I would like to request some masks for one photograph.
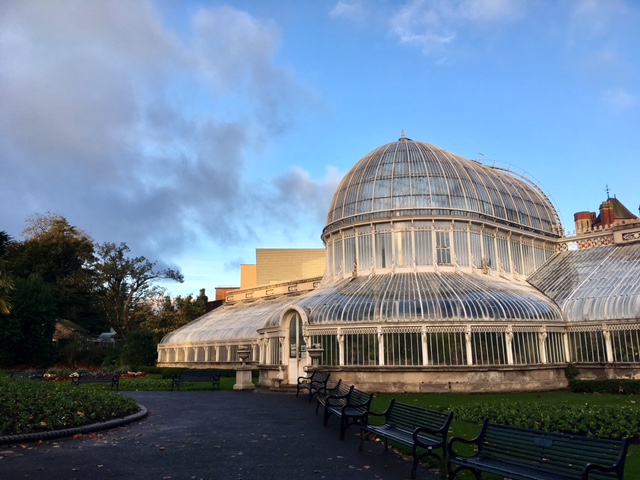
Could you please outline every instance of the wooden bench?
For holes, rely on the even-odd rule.
[[[308,391],[309,393],[309,402],[317,394],[315,393],[326,391],[328,381],[331,373],[314,370],[310,376],[302,377],[298,377],[297,381],[296,396],[297,398],[301,392]]]
[[[26,379],[40,381],[42,381],[44,377],[44,372],[24,371],[20,372],[12,372],[10,375],[11,378]]]
[[[346,431],[349,426],[353,425],[366,423],[369,410],[373,398],[373,394],[367,393],[359,390],[352,386],[348,388],[346,395],[344,392],[346,387],[341,387],[341,391],[327,396],[325,400],[324,419],[324,425],[328,426],[328,421],[331,415],[337,416],[341,419],[340,428],[340,439],[344,440]]]
[[[628,447],[628,440],[607,440],[560,433],[555,433],[491,423],[486,419],[478,436],[474,439],[468,440],[456,437],[451,438],[448,445],[448,462],[449,480],[454,479],[457,473],[463,470],[470,470],[475,476],[479,480],[482,472],[490,473],[515,480],[585,480],[592,479],[603,480],[607,479],[623,480],[624,465]],[[455,452],[456,444],[474,444],[478,452],[470,456],[462,456]]]
[[[87,383],[106,383],[110,384],[110,389],[112,390],[115,388],[119,392],[119,386],[120,372],[80,372],[79,375],[71,377],[73,384],[77,385]]]
[[[377,418],[384,419],[382,424],[374,420],[374,424],[369,423],[361,425],[361,435],[360,452],[370,434],[384,439],[386,453],[388,449],[388,440],[412,448],[413,463],[411,474],[413,480],[416,476],[416,472],[419,461],[428,456],[432,456],[440,463],[443,475],[446,469],[445,463],[448,431],[453,418],[453,414],[428,409],[416,406],[399,403],[392,399],[386,411],[382,413],[369,412],[368,421]],[[443,452],[438,456],[434,451],[439,449]]]
[[[173,376],[172,383],[172,392],[174,389],[180,390],[181,383],[192,382],[212,382],[212,391],[217,386],[220,390],[220,384],[221,372],[216,370],[204,369],[189,369],[187,370],[183,370]]]

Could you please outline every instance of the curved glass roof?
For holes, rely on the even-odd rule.
[[[567,252],[558,255],[544,265],[528,279],[529,282],[555,301],[562,309],[568,321],[637,320],[640,316],[640,243],[630,245],[606,246]]]
[[[257,331],[269,325],[278,325],[281,313],[291,304],[300,299],[300,295],[294,296],[287,295],[271,298],[233,304],[226,304],[212,311],[182,327],[168,334],[162,339],[161,344],[196,344],[200,342],[208,342],[224,340],[255,340],[258,336]]]
[[[465,159],[429,144],[411,140],[403,136],[397,141],[383,146],[373,151],[360,160],[344,177],[331,202],[323,235],[341,226],[374,220],[395,218],[399,216],[419,217],[423,216],[468,217],[482,218],[547,235],[558,237],[561,231],[561,224],[558,214],[550,201],[540,189],[523,177],[519,178],[502,169],[489,166]]]
[[[483,275],[472,275],[455,272],[416,272],[410,273],[380,274],[337,282],[306,295],[295,304],[307,308],[310,324],[387,322],[402,321],[440,321],[445,322],[458,321],[562,321],[562,314],[554,303],[529,285],[503,281]]]

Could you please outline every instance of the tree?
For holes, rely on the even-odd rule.
[[[203,315],[206,311],[206,301],[204,297],[195,297],[191,294],[185,297],[179,296],[172,299],[170,296],[165,296],[162,300],[157,303],[157,307],[145,320],[142,327],[153,332],[157,343],[167,334],[173,331]]]
[[[11,238],[5,231],[0,231],[0,315],[9,315],[11,308],[10,295],[12,290],[14,289],[14,284],[8,272],[8,264],[4,258],[7,252],[9,246],[12,242]]]
[[[97,247],[97,259],[94,265],[98,294],[105,314],[111,326],[123,339],[143,321],[138,314],[140,310],[147,308],[150,301],[160,296],[164,289],[154,284],[156,280],[171,279],[179,282],[183,282],[183,276],[177,271],[170,269],[156,270],[156,262],[152,262],[142,256],[131,258],[127,257],[130,248],[124,243],[118,244],[107,242]]]
[[[56,316],[56,299],[52,288],[39,275],[35,274],[26,279],[17,278],[15,282],[16,286],[11,298],[13,306],[11,313],[0,322],[0,366],[9,367],[21,365],[38,366],[47,365],[53,358],[52,336],[55,330]]]
[[[91,267],[94,261],[94,243],[90,236],[72,225],[61,215],[49,213],[45,215],[37,214],[27,219],[27,226],[23,232],[25,240],[21,242],[14,242],[8,247],[6,258],[12,273],[15,277],[26,279],[33,274],[37,274],[53,288],[57,302],[57,318],[68,319],[97,334],[104,330],[106,322],[100,313],[99,306],[94,291],[93,273]]]

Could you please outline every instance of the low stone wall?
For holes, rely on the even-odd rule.
[[[365,391],[391,393],[462,393],[495,392],[514,392],[556,390],[566,388],[567,384],[563,366],[528,367],[522,368],[509,367],[497,368],[475,368],[462,367],[450,368],[400,367],[331,367],[322,369],[331,371],[331,377],[334,382],[340,379],[345,383],[352,384]],[[276,386],[278,370],[271,368],[260,368],[260,385],[268,389]]]

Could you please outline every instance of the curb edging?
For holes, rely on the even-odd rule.
[[[137,412],[122,418],[118,418],[102,422],[65,429],[14,435],[0,436],[0,444],[11,444],[23,442],[31,442],[45,440],[49,440],[72,436],[80,434],[85,434],[114,428],[143,419],[148,415],[148,409],[142,405],[138,404],[141,409]]]

